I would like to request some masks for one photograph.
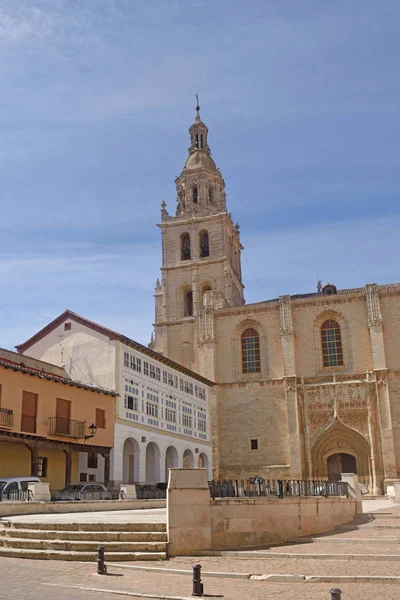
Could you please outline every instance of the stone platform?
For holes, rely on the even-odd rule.
[[[72,561],[95,561],[97,557],[97,549],[100,544],[105,547],[107,561],[130,561],[167,559],[167,541],[165,508],[145,510],[88,513],[60,514],[45,514],[4,518],[0,520],[0,556],[7,557]]]

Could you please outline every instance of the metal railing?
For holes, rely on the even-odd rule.
[[[32,433],[36,433],[36,416],[24,415],[23,413],[21,416],[21,431],[23,432]]]
[[[14,415],[13,410],[5,408],[0,408],[0,428],[12,428],[13,426],[13,419]]]
[[[346,482],[321,480],[266,480],[257,477],[249,480],[214,480],[209,482],[210,494],[212,498],[235,497],[246,497],[269,496],[281,498],[293,496],[302,496],[306,497],[313,496],[321,497],[334,496],[349,496],[348,485]]]
[[[86,422],[84,421],[78,421],[56,416],[57,417],[49,417],[49,434],[52,435],[66,436],[78,439],[83,439],[85,434]]]
[[[28,490],[14,490],[6,491],[3,493],[0,489],[0,501],[29,501],[33,500],[32,491],[27,489]]]
[[[109,490],[101,491],[86,491],[88,492],[78,490],[74,491],[64,490],[51,490],[51,501],[92,501],[109,500],[113,499],[113,495]]]

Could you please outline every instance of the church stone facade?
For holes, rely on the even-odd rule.
[[[208,142],[208,129],[202,121],[197,106],[195,122],[191,125],[189,154],[181,175],[176,179],[177,197],[176,215],[169,215],[164,202],[161,211],[162,253],[161,281],[157,281],[155,293],[155,336],[151,344],[155,350],[216,382],[211,402],[214,464],[214,478],[247,478],[257,475],[266,478],[338,478],[341,472],[355,471],[373,494],[383,493],[388,485],[400,477],[400,284],[381,285],[369,284],[362,288],[339,290],[329,283],[315,293],[290,296],[249,304],[244,303],[242,279],[240,232],[227,210],[224,181],[212,158]]]

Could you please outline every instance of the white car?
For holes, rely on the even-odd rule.
[[[32,476],[28,477],[16,477],[0,478],[0,501],[13,500],[29,500],[28,487],[28,483],[39,483],[42,481],[37,477]]]

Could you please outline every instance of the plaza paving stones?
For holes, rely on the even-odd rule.
[[[308,539],[308,543],[282,545],[264,549],[224,552],[217,556],[178,557],[167,561],[147,561],[138,565],[108,563],[108,576],[97,576],[94,564],[50,562],[0,558],[0,598],[32,600],[69,599],[101,600],[112,599],[114,594],[133,595],[140,598],[190,598],[192,589],[191,572],[193,563],[198,562],[202,565],[202,578],[207,596],[236,600],[279,598],[281,600],[330,600],[330,588],[338,587],[342,588],[342,600],[400,599],[400,528],[392,527],[400,517],[400,506],[376,501],[377,510],[368,506],[369,514],[356,519],[357,529],[353,531],[338,529],[330,533]],[[370,524],[378,526],[378,530],[385,532],[380,538],[367,535]],[[348,533],[360,535],[355,542],[346,537]],[[391,536],[386,536],[385,522]]]

